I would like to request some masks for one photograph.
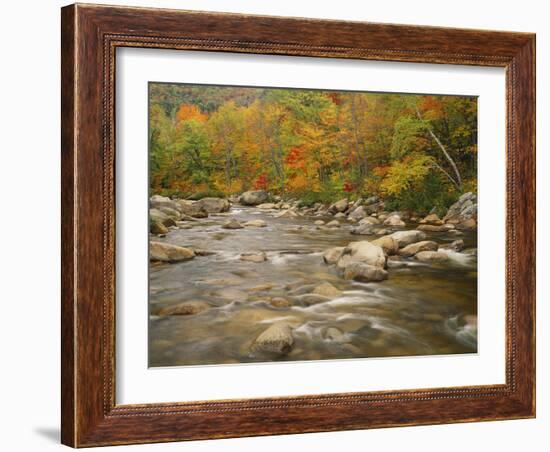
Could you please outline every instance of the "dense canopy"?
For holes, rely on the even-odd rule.
[[[377,195],[382,197],[390,208],[424,210],[447,207],[463,192],[476,190],[477,158],[477,101],[476,97],[421,95],[290,89],[210,86],[151,83],[149,87],[150,106],[149,117],[150,187],[152,194],[175,195],[181,197],[198,197],[210,194],[226,196],[253,189],[264,189],[284,197],[300,198],[304,203],[330,202],[346,196],[353,197]]]

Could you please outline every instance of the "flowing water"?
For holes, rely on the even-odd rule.
[[[409,259],[402,268],[390,268],[388,281],[372,283],[360,283],[343,279],[334,266],[326,266],[321,255],[324,250],[358,240],[371,240],[377,237],[350,235],[351,225],[344,223],[340,229],[319,228],[313,224],[319,217],[274,218],[280,212],[233,206],[230,212],[189,223],[191,228],[170,231],[161,241],[214,253],[180,263],[152,265],[150,271],[149,365],[157,366],[219,364],[284,360],[308,360],[472,353],[477,352],[477,262],[475,254],[449,252],[450,260],[442,264],[424,263]],[[269,356],[251,352],[251,345],[255,338],[273,323],[283,320],[293,327],[294,346],[287,355]],[[207,301],[213,308],[195,315],[156,316],[158,310],[188,300]],[[315,286],[327,281],[342,291],[341,296],[308,306],[307,298]],[[229,218],[245,221],[262,218],[268,227],[228,230],[220,227]],[[263,250],[269,259],[261,264],[239,260],[240,253]],[[444,244],[456,239],[444,233],[427,233],[428,239]],[[477,235],[471,232],[462,236],[467,249],[476,247]],[[269,302],[276,296],[292,302],[291,307],[274,307]]]

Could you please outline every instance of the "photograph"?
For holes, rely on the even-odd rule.
[[[149,301],[148,362],[151,367],[467,354],[478,353],[477,204],[478,98],[474,96],[188,84],[148,82],[149,217]]]

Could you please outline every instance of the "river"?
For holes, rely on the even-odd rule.
[[[224,364],[281,360],[287,361],[469,353],[477,352],[477,330],[468,319],[477,315],[477,260],[475,254],[449,252],[451,259],[444,263],[421,263],[412,259],[405,260],[402,267],[389,269],[389,278],[383,282],[365,283],[344,280],[334,267],[323,263],[322,252],[329,248],[360,240],[373,240],[375,236],[350,235],[352,225],[345,222],[337,229],[314,226],[319,217],[275,218],[279,211],[237,206],[233,206],[229,212],[187,223],[186,229],[171,230],[164,238],[154,239],[207,252],[192,260],[178,263],[151,265],[149,284],[149,366],[166,366]],[[283,320],[293,327],[294,345],[289,354],[273,357],[249,352],[255,338],[273,323]],[[156,316],[158,310],[188,300],[207,301],[213,308],[195,315]],[[339,297],[310,305],[306,301],[313,288],[327,281],[343,292]],[[256,219],[266,220],[267,227],[249,227],[233,230],[222,229],[221,225],[231,217],[243,222]],[[268,260],[260,263],[239,260],[240,253],[264,250]],[[427,233],[428,239],[443,244],[457,239],[444,233]],[[464,232],[465,250],[478,247],[476,232]],[[273,298],[282,298],[293,304],[288,307],[274,307],[269,301]]]

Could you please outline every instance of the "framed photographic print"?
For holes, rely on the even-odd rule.
[[[62,8],[62,443],[77,447],[522,418],[535,416],[535,38],[533,34],[75,4]]]

